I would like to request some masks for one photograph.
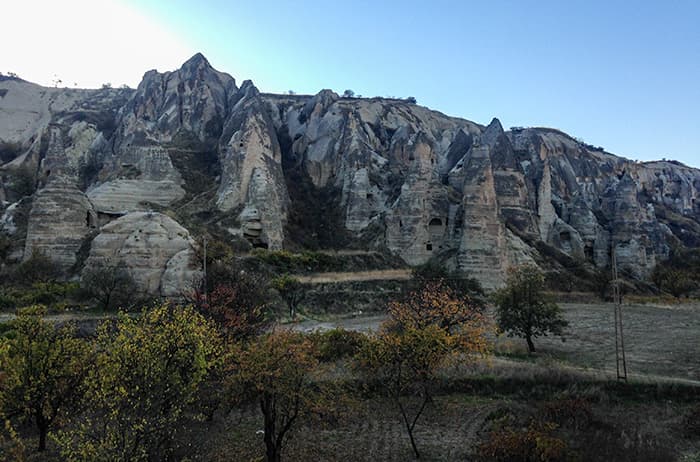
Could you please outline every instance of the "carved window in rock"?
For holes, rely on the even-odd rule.
[[[433,249],[432,243],[427,243],[426,246],[426,250],[428,251],[432,251]]]
[[[442,220],[439,218],[432,218],[428,224],[428,228],[429,234],[432,240],[440,239],[444,233],[444,226]]]

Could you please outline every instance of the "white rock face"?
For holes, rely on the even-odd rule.
[[[233,78],[212,68],[203,56],[197,54],[173,72],[148,71],[137,90],[86,90],[48,89],[14,79],[0,78],[0,141],[21,142],[21,149],[5,151],[7,163],[0,166],[0,207],[5,232],[16,232],[13,209],[5,209],[28,188],[12,189],[12,174],[30,169],[39,188],[30,217],[26,251],[38,247],[55,254],[68,267],[95,209],[106,233],[96,241],[96,261],[130,255],[128,262],[143,279],[142,290],[173,295],[191,276],[186,262],[193,256],[189,238],[169,238],[176,226],[155,214],[133,214],[156,208],[172,211],[189,220],[198,220],[256,246],[280,248],[290,239],[314,245],[332,245],[336,236],[353,245],[389,250],[413,265],[433,259],[469,272],[489,288],[502,284],[507,267],[525,262],[553,260],[547,268],[559,271],[576,261],[589,269],[608,267],[613,251],[624,272],[645,279],[674,245],[700,246],[700,171],[671,161],[640,163],[612,155],[551,128],[504,129],[496,118],[486,127],[401,100],[382,98],[342,98],[328,89],[314,96],[261,94],[249,80],[238,89]],[[146,248],[138,230],[148,232],[157,249]],[[117,232],[108,221],[123,214]],[[44,226],[52,218],[57,224],[51,228]],[[89,201],[75,188],[85,189]]]
[[[250,237],[251,242],[255,245],[265,246],[272,249],[281,249],[284,238],[284,225],[286,221],[287,207],[289,201],[281,165],[281,150],[273,124],[257,89],[247,80],[240,89],[241,98],[234,107],[224,127],[221,148],[222,174],[216,200],[217,207],[223,211],[243,210],[239,217],[243,227],[243,234]]]
[[[124,264],[129,270],[142,292],[169,297],[178,297],[191,288],[194,281],[202,276],[199,262],[195,261],[194,242],[188,231],[168,216],[159,213],[139,212],[131,212],[104,226],[97,237],[93,240],[89,256],[86,262],[86,268]]]
[[[69,271],[76,261],[76,255],[86,237],[96,229],[97,219],[91,204],[85,195],[70,180],[57,176],[36,194],[33,202],[28,222],[24,258],[29,258],[35,250],[49,257],[64,271]]]

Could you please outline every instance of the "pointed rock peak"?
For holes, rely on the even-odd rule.
[[[496,131],[500,133],[503,133],[504,131],[500,121],[498,118],[493,118],[486,130],[487,132],[490,131]]]
[[[255,86],[252,81],[253,80],[245,80],[241,86],[239,91],[242,94],[246,97],[254,97],[258,95],[259,94],[259,90]]]
[[[183,68],[196,68],[202,66],[211,67],[208,61],[203,54],[198,52],[185,62],[181,67]]]
[[[500,122],[497,118],[494,118],[488,126],[484,132],[481,137],[481,144],[493,145],[504,132],[503,128]]]

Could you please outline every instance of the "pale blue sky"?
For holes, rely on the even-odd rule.
[[[200,50],[217,69],[230,73],[240,82],[251,78],[262,91],[312,93],[327,87],[339,92],[348,88],[366,96],[415,96],[420,104],[484,124],[497,116],[505,126],[546,126],[558,128],[617,154],[642,160],[670,157],[700,168],[700,149],[695,139],[700,129],[700,1],[520,1],[414,1],[250,1],[112,0],[145,19],[159,35],[149,41],[150,32],[122,23],[117,28],[120,42],[133,41],[142,59],[111,59],[119,68],[120,76],[98,75],[105,82],[137,84],[145,69],[135,69],[149,58],[163,72]],[[117,14],[102,14],[102,25],[121,21]],[[110,68],[107,63],[99,68],[106,73]],[[108,40],[103,53],[110,53]]]

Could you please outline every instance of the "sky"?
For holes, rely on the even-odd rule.
[[[47,85],[97,87],[104,84],[137,86],[145,70],[173,71],[197,51],[203,53],[214,67],[235,77],[238,83],[250,78],[261,91],[313,94],[327,87],[341,93],[347,88],[365,96],[414,96],[421,105],[486,125],[497,116],[505,128],[513,126],[544,126],[557,128],[618,155],[640,160],[670,158],[700,168],[700,144],[695,141],[700,125],[700,1],[498,0],[384,0],[343,2],[323,0],[244,0],[212,1],[156,0],[26,0],[6,2],[0,22],[0,72],[14,72],[24,79]]]

